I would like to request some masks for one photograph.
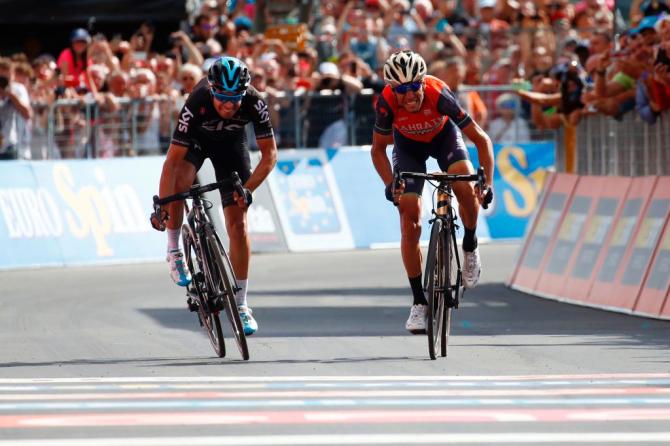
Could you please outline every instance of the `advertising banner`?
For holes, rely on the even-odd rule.
[[[269,183],[289,250],[294,251],[304,251],[338,249],[351,249],[355,246],[345,210],[333,171],[324,150],[287,150],[279,152],[279,158],[276,167],[269,176]]]
[[[647,278],[642,290],[634,311],[641,314],[647,314],[655,317],[660,315],[665,302],[667,308],[666,296],[670,293],[670,221],[666,221],[664,233],[654,259],[651,264]],[[665,315],[670,317],[670,314]]]
[[[571,201],[559,229],[554,247],[549,254],[549,259],[536,286],[536,291],[549,295],[560,296],[567,279],[566,274],[573,259],[578,252],[578,247],[582,238],[586,223],[592,216],[595,209],[596,197],[599,192],[604,181],[602,177],[580,177]]]
[[[274,204],[272,199],[267,180],[253,193],[253,202],[247,212],[247,228],[253,252],[285,252],[287,248]],[[218,191],[211,191],[204,196],[214,205],[208,214],[216,228],[224,246],[228,249],[228,238],[220,195]],[[211,183],[216,181],[214,169],[210,161],[206,160],[197,175],[198,181],[202,185]],[[252,167],[257,164],[259,157],[258,153],[251,153]]]
[[[491,239],[519,238],[523,237],[526,226],[532,214],[538,205],[538,201],[546,180],[547,174],[555,166],[555,142],[539,142],[509,145],[505,144],[494,144],[495,169],[494,174],[494,182],[495,198],[489,210],[485,212]],[[467,148],[475,168],[479,165],[476,149],[471,146]]]
[[[657,316],[662,308],[664,297],[667,294],[670,282],[670,257],[664,246],[669,243],[667,232],[668,222],[670,214],[670,177],[660,177],[657,182],[650,202],[635,241],[629,262],[623,274],[621,282],[626,292],[628,288],[639,287],[646,275],[645,283],[636,302],[633,301],[633,311]],[[662,236],[665,240],[661,240]]]
[[[33,172],[31,162],[3,161],[0,165],[0,245],[2,252],[0,259],[0,268],[48,265],[53,266],[64,264],[58,239],[66,231],[62,209],[56,200],[55,191],[39,186]]]
[[[597,273],[596,278],[588,297],[589,303],[621,308],[632,310],[638,287],[631,298],[625,295],[620,282],[623,269],[628,264],[637,234],[658,177],[642,177],[633,179],[621,214],[617,221],[612,235],[606,244],[607,248],[604,261]]]
[[[3,186],[0,190],[0,205],[2,213],[1,245],[14,254],[2,258],[12,264],[0,265],[7,267],[94,263],[111,263],[144,260],[163,260],[165,253],[165,235],[152,230],[148,220],[152,207],[152,197],[157,191],[162,162],[160,158],[145,157],[99,161],[86,160],[30,163],[9,162],[0,166]]]
[[[568,206],[571,201],[572,194],[579,177],[571,174],[557,174],[551,185],[551,189],[549,190],[543,207],[539,212],[532,234],[527,235],[527,248],[520,261],[520,265],[514,279],[513,286],[525,290],[534,290],[541,273],[552,249],[559,228],[562,222]]]
[[[583,176],[580,180],[576,194],[583,195],[591,195],[595,201],[595,208],[593,213],[589,215],[586,221],[580,244],[576,249],[576,256],[568,267],[568,276],[563,279],[564,288],[559,292],[560,296],[570,299],[586,300],[595,277],[595,273],[599,270],[603,262],[606,244],[623,208],[628,190],[632,181],[630,177],[599,177]]]

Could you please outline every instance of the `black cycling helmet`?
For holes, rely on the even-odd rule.
[[[244,93],[249,85],[251,79],[249,70],[245,63],[235,57],[223,56],[216,59],[209,68],[207,77],[210,86],[227,93],[240,94]]]

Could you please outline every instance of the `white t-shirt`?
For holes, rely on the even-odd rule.
[[[29,146],[29,142],[28,121],[22,117],[19,111],[7,96],[0,101],[0,153],[4,153],[9,147],[14,146],[19,153],[23,153],[25,148]],[[8,87],[9,91],[15,95],[21,102],[26,103],[30,101],[28,92],[24,85],[16,82],[11,82]]]
[[[519,117],[515,117],[510,123],[501,118],[494,119],[489,125],[487,133],[494,143],[496,142],[507,143],[517,143],[530,141],[530,131],[527,122],[523,119]]]

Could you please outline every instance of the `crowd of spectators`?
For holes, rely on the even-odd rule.
[[[410,48],[422,54],[429,66],[429,73],[443,79],[456,92],[464,108],[499,141],[518,141],[529,138],[533,130],[554,129],[567,122],[576,125],[584,114],[600,113],[617,118],[633,110],[649,123],[670,106],[670,14],[663,0],[634,0],[629,17],[634,26],[626,28],[613,12],[613,0],[487,0],[372,0],[315,0],[307,23],[299,24],[294,13],[281,20],[264,11],[265,32],[257,31],[259,10],[253,1],[198,0],[189,26],[170,34],[170,50],[154,51],[155,30],[151,23],[142,23],[132,36],[94,34],[82,28],[75,29],[61,54],[45,54],[30,60],[23,53],[0,58],[0,158],[30,158],[29,139],[36,129],[46,129],[48,119],[61,134],[60,157],[83,156],[72,140],[96,138],[97,157],[133,154],[121,141],[122,110],[136,99],[142,99],[141,110],[135,109],[135,147],[167,148],[172,120],[214,56],[225,54],[241,57],[251,69],[253,86],[266,93],[274,125],[278,128],[288,92],[339,90],[349,96],[368,88],[377,93],[384,87],[380,69],[390,52]],[[336,145],[345,143],[346,124],[337,122],[323,132],[320,144]],[[100,113],[96,118],[83,113],[77,101],[96,102]],[[463,86],[501,86],[484,101],[481,95]],[[102,124],[96,135],[78,133],[93,118]],[[48,106],[60,98],[73,101],[50,115]]]

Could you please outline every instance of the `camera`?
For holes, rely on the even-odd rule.
[[[9,80],[8,78],[4,76],[0,76],[0,88],[4,89],[7,88],[8,84],[9,84]]]

